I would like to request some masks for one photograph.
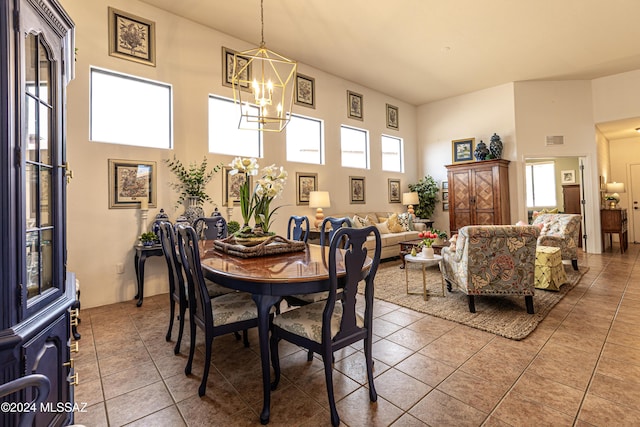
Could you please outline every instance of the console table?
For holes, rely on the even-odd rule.
[[[134,299],[138,299],[137,307],[141,306],[143,302],[144,290],[144,267],[147,256],[164,256],[162,245],[158,243],[152,246],[135,245],[135,254],[134,263],[136,275],[137,287],[137,293],[134,297]]]
[[[624,253],[628,247],[628,234],[627,209],[617,208],[612,209],[601,209],[601,224],[602,246],[602,250],[605,251],[605,233],[609,233],[609,246],[612,246],[612,234],[618,234],[621,253]]]

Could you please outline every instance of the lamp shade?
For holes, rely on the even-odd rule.
[[[328,191],[311,191],[309,194],[309,207],[314,208],[326,208],[331,207],[330,200],[330,196]]]
[[[417,192],[411,192],[407,193],[403,193],[402,202],[403,205],[415,205],[419,204],[419,197]]]
[[[606,184],[606,191],[609,193],[623,193],[625,192],[625,188],[624,183],[612,182]]]

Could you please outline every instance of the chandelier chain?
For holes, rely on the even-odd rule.
[[[261,0],[261,45],[265,46],[264,35],[264,11],[263,6],[264,0]]]

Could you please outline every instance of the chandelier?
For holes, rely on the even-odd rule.
[[[241,113],[238,128],[245,129],[281,132],[290,120],[293,103],[295,79],[297,63],[266,48],[264,37],[264,23],[263,0],[261,0],[261,42],[259,47],[234,54],[232,84],[235,102],[239,104]]]

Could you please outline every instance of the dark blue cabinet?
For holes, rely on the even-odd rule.
[[[70,338],[71,305],[75,302],[75,278],[66,272],[66,184],[65,133],[66,125],[65,106],[66,86],[73,76],[74,56],[74,23],[56,0],[0,0],[0,305],[0,384],[33,373],[41,373],[49,378],[52,386],[47,401],[53,403],[73,403],[73,385],[75,381]],[[73,421],[73,414],[51,410],[36,415],[36,425],[65,425]],[[29,402],[32,390],[26,389],[7,399],[19,402]],[[0,425],[14,425],[18,415],[4,412],[0,414]]]

